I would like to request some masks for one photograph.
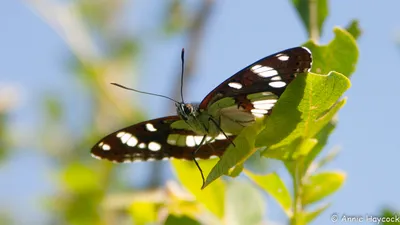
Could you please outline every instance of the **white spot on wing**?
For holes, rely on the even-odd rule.
[[[107,144],[105,144],[102,146],[103,150],[107,151],[111,149],[111,146]]]
[[[169,157],[164,157],[160,160],[166,161],[170,159]]]
[[[222,133],[219,134],[219,135],[214,138],[217,140],[225,140],[226,138],[224,134]]]
[[[267,110],[271,109],[274,105],[275,104],[253,104],[254,108],[257,109],[263,109]]]
[[[270,71],[266,71],[264,72],[258,73],[259,76],[264,77],[269,77],[273,76],[278,75],[278,72],[275,70],[268,70]]]
[[[241,84],[237,82],[231,82],[227,84],[229,85],[227,86],[231,86],[229,87],[236,89],[241,89],[243,87],[242,84]]]
[[[98,145],[98,147],[102,147],[104,143],[102,142],[101,141]]]
[[[264,114],[252,113],[255,117],[261,118],[264,117]]]
[[[189,147],[194,147],[196,145],[194,137],[195,136],[189,135],[187,136],[186,137],[186,145]]]
[[[280,76],[274,76],[276,77],[272,77],[271,80],[273,81],[277,81],[282,80]]]
[[[286,83],[282,81],[273,81],[275,82],[271,82],[268,84],[272,87],[276,88],[280,88],[286,86]]]
[[[96,159],[101,160],[102,158],[92,153],[91,152],[91,156]]]
[[[126,133],[124,132],[119,132],[119,134],[118,132],[116,136],[119,138],[120,138]]]
[[[155,142],[150,142],[148,145],[149,150],[154,151],[159,151],[161,149],[161,145],[159,143]]]
[[[145,143],[141,143],[137,146],[142,149],[146,148],[146,144]]]
[[[255,65],[250,69],[253,71],[257,69],[262,67],[262,65]]]
[[[154,124],[148,123],[145,125],[147,130],[151,132],[154,132],[158,130],[152,125]]]
[[[200,145],[201,142],[203,138],[203,136],[194,136],[194,140],[196,144],[196,145]],[[206,139],[208,142],[211,138],[212,137],[206,137]]]
[[[277,99],[268,99],[266,100],[260,100],[252,102],[254,104],[273,104],[277,102]]]
[[[287,61],[289,58],[289,56],[282,54],[278,54],[277,56],[280,61]]]
[[[268,110],[262,109],[251,109],[251,112],[254,114],[267,114],[268,112]]]
[[[130,137],[126,144],[131,147],[133,147],[137,145],[138,141],[139,140],[135,137],[133,136],[131,137]]]
[[[130,133],[126,133],[121,137],[120,138],[122,143],[125,144],[126,144],[128,140],[129,140],[132,135]]]
[[[252,71],[255,73],[260,73],[272,70],[275,70],[273,68],[266,66],[262,66],[264,67],[261,67]]]
[[[218,156],[216,155],[212,155],[211,154],[210,159],[218,158]]]

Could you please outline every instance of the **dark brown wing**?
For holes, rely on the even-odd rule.
[[[93,157],[101,159],[106,159],[115,162],[128,162],[139,161],[162,160],[172,158],[192,160],[192,152],[197,149],[196,145],[201,137],[192,131],[187,129],[173,129],[170,124],[182,120],[177,116],[170,116],[142,122],[137,124],[117,131],[107,136],[94,145],[91,151]],[[194,157],[202,159],[208,159],[213,156],[221,156],[231,142],[223,138],[218,140],[211,140],[208,138],[209,143],[201,146],[201,147]]]
[[[268,56],[248,66],[223,82],[207,95],[200,104],[200,109],[206,109],[219,100],[225,98],[233,98],[237,106],[242,108],[244,111],[249,112],[254,108],[251,100],[247,97],[251,94],[262,93],[279,98],[286,88],[286,86],[300,73],[307,72],[311,69],[312,59],[311,53],[306,47],[295,47]],[[264,111],[255,109],[253,112],[262,112]],[[255,100],[263,100],[263,98],[256,97]]]

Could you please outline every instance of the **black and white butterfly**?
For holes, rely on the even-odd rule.
[[[127,127],[110,134],[95,144],[91,151],[93,157],[100,159],[106,159],[117,163],[126,162],[164,160],[172,158],[192,160],[199,159],[206,159],[222,156],[226,148],[231,144],[233,139],[240,133],[243,128],[253,123],[256,117],[264,117],[270,115],[275,104],[286,88],[298,74],[308,72],[312,64],[312,54],[306,47],[295,47],[270,55],[246,67],[220,84],[205,97],[200,104],[191,104],[183,102],[176,102],[177,115],[169,116],[146,121]]]

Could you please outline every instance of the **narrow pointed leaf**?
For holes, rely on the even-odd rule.
[[[247,170],[244,170],[245,174],[256,184],[267,193],[275,199],[282,208],[289,218],[292,214],[291,208],[292,206],[292,199],[290,194],[284,182],[280,179],[279,175],[275,173],[271,173],[266,175],[258,175],[251,172]]]
[[[343,184],[345,180],[346,176],[343,172],[323,172],[310,176],[308,180],[304,185],[303,192],[303,204],[308,205],[316,202],[330,195],[338,190]]]

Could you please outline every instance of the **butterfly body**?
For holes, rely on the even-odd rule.
[[[93,156],[100,159],[107,159],[114,162],[127,162],[161,160],[174,158],[191,160],[195,158],[206,159],[222,155],[227,147],[231,144],[233,139],[241,132],[243,128],[252,124],[258,118],[264,118],[270,115],[275,104],[286,88],[297,75],[309,71],[312,63],[311,52],[305,47],[295,47],[267,56],[248,66],[227,79],[210,92],[199,104],[190,104],[176,101],[177,115],[160,118],[142,122],[122,129],[110,134],[95,144],[91,151]]]

